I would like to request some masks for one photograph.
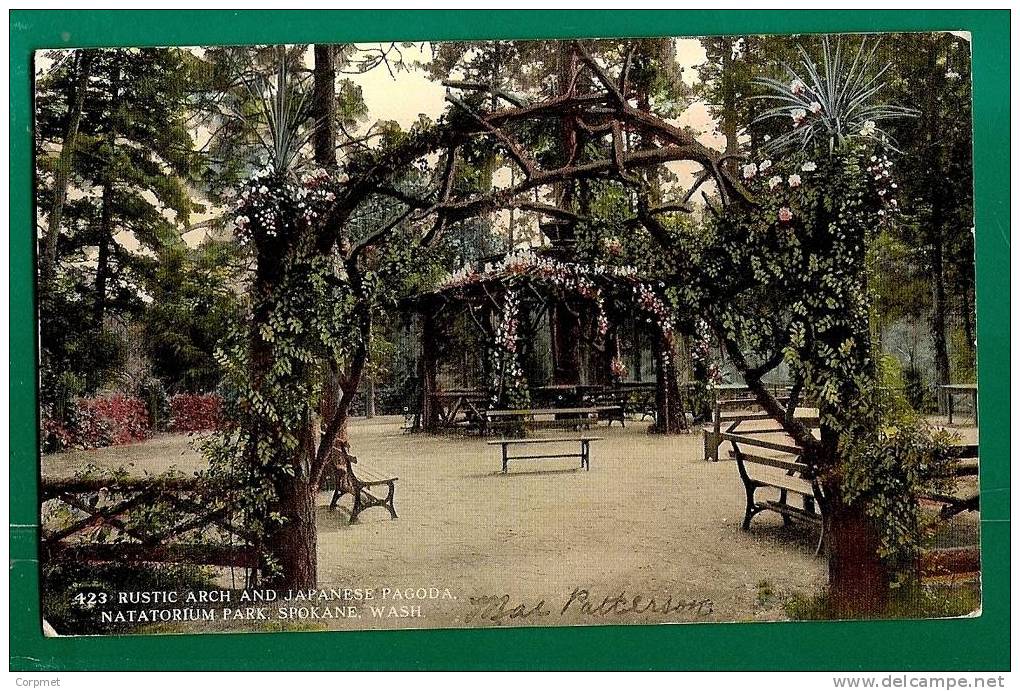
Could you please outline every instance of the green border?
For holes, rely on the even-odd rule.
[[[10,11],[11,143],[11,235],[10,239],[11,453],[10,488],[11,670],[419,669],[591,669],[798,670],[816,669],[1009,670],[1009,321],[1009,92],[1009,11],[473,11],[17,11]],[[45,639],[40,634],[36,560],[37,482],[33,242],[31,124],[32,51],[37,48],[128,45],[174,45],[434,39],[668,35],[969,30],[973,38],[978,329],[980,344],[984,606],[982,616],[964,620],[825,623],[789,623],[325,633],[236,634]]]

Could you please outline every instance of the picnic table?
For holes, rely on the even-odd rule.
[[[949,384],[939,386],[946,393],[946,400],[948,424],[953,424],[954,406],[954,397],[958,395],[963,395],[970,396],[972,400],[972,417],[974,425],[977,426],[978,422],[977,384]]]
[[[606,406],[590,406],[586,407],[544,408],[490,410],[483,411],[481,418],[480,434],[485,435],[491,427],[506,427],[515,425],[572,427],[589,426],[594,422],[598,422],[600,414],[611,412],[612,407]],[[552,420],[535,420],[539,416],[552,416]]]
[[[464,390],[455,390],[437,391],[431,394],[437,409],[437,419],[440,426],[445,427],[455,427],[462,423],[476,421],[481,415],[481,411],[485,406],[489,397],[487,391],[480,389],[466,389]]]
[[[491,446],[500,445],[502,449],[502,472],[507,473],[509,460],[557,459],[564,458],[580,458],[580,469],[590,470],[590,442],[602,440],[602,437],[584,436],[581,437],[565,437],[534,439],[503,439],[486,443]],[[509,455],[510,447],[515,446],[565,443],[580,442],[580,453],[567,453],[559,451],[554,453],[539,454]]]

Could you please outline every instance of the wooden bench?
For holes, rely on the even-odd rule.
[[[726,400],[715,400],[713,404],[712,427],[703,430],[705,460],[719,461],[719,447],[724,441],[724,433],[737,434],[740,427],[746,422],[773,420],[772,416],[762,411],[756,397],[743,397]],[[766,434],[784,432],[781,427],[774,426],[753,430],[740,430],[739,434]],[[818,427],[818,417],[797,415],[796,419],[810,427]],[[777,401],[784,404],[790,399],[785,396],[778,396]]]
[[[596,394],[593,398],[594,405],[599,409],[599,420],[607,420],[610,427],[614,421],[620,422],[621,426],[625,427],[625,418],[631,398],[629,393],[621,390],[606,390]]]
[[[600,407],[574,407],[572,408],[546,408],[524,409],[488,410],[483,412],[480,427],[480,434],[484,435],[492,428],[516,426],[537,427],[571,427],[579,430],[582,426],[589,427],[599,419]],[[553,420],[535,420],[536,416],[553,416]]]
[[[580,458],[580,469],[590,470],[590,442],[604,439],[600,437],[592,437],[586,436],[581,437],[546,438],[542,439],[505,439],[487,442],[491,446],[500,445],[502,449],[502,472],[507,474],[509,461],[514,460],[523,460],[569,458]],[[533,454],[510,456],[509,451],[510,446],[561,443],[569,443],[577,441],[580,445],[580,453],[565,453],[561,452],[542,454]]]
[[[957,491],[946,493],[931,493],[924,495],[923,499],[942,505],[939,512],[939,518],[944,521],[960,513],[979,510],[980,503],[979,488],[977,486],[962,492]],[[976,443],[969,445],[959,445],[954,448],[958,460],[953,466],[951,472],[955,478],[979,475],[979,447]]]
[[[359,463],[356,474],[352,466],[358,463],[357,457],[344,453],[341,458],[345,459],[336,465],[336,484],[329,508],[331,512],[335,510],[340,498],[346,494],[354,496],[349,522],[352,524],[357,522],[359,514],[369,508],[380,506],[388,509],[393,520],[398,517],[394,506],[395,484],[399,478],[392,474],[371,469]],[[376,488],[386,488],[383,492]]]
[[[818,525],[821,529],[815,553],[820,553],[824,540],[824,523],[821,512],[822,491],[807,465],[801,461],[801,450],[798,446],[760,439],[751,435],[722,432],[722,439],[731,443],[739,474],[745,488],[746,505],[742,528],[749,531],[752,518],[763,511],[774,511],[782,516],[784,525],[789,525],[792,518]],[[756,492],[760,489],[778,489],[778,500],[756,500]],[[774,474],[768,477],[762,474],[749,472],[749,465],[783,471],[783,475]],[[801,507],[790,505],[789,498],[790,493],[801,496]]]

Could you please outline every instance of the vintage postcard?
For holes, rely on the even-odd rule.
[[[962,32],[42,49],[34,55],[34,126],[40,405],[39,545],[42,628],[48,636],[966,617],[981,613],[970,34]]]

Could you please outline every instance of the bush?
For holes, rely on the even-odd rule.
[[[144,402],[137,398],[118,393],[108,397],[81,399],[78,403],[78,408],[83,417],[79,422],[80,442],[86,448],[130,443],[147,439],[151,434],[148,411]]]
[[[67,408],[63,420],[48,407],[43,407],[40,433],[42,450],[46,453],[59,451],[70,448],[91,449],[113,445],[130,443],[147,439],[151,434],[148,410],[140,399],[120,394],[114,394],[107,397],[79,399]]]
[[[179,433],[212,430],[218,428],[221,422],[222,398],[216,394],[182,394],[174,395],[170,400],[170,431]]]

